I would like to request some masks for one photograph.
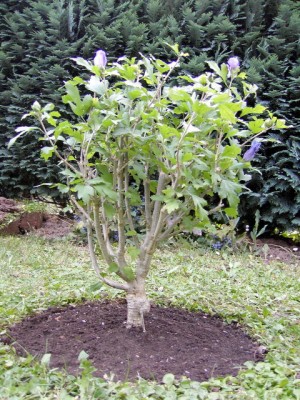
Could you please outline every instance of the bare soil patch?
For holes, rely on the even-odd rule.
[[[29,233],[33,233],[37,236],[40,236],[49,239],[67,236],[73,229],[74,223],[70,219],[64,218],[58,215],[41,212],[22,212],[21,206],[15,200],[0,197],[0,235],[24,235]]]
[[[15,201],[10,199],[5,199],[7,198],[0,197],[0,223],[2,219],[8,213],[12,213],[17,212],[19,211],[19,207]]]
[[[167,373],[172,373],[178,378],[185,376],[198,381],[206,380],[213,376],[236,375],[245,361],[262,359],[260,347],[255,343],[239,328],[235,324],[226,325],[221,319],[199,312],[193,313],[177,309],[152,306],[151,311],[145,318],[146,332],[138,329],[125,329],[126,302],[101,303],[95,302],[63,308],[52,308],[38,315],[27,318],[9,329],[10,343],[14,342],[15,347],[19,353],[24,354],[24,350],[39,357],[46,353],[52,353],[50,367],[66,368],[69,373],[75,374],[79,372],[78,356],[81,350],[88,353],[93,364],[97,370],[96,376],[113,373],[116,380],[135,380],[138,376],[159,381]]]
[[[262,258],[268,263],[274,261],[279,261],[288,263],[293,262],[300,262],[300,249],[299,244],[293,244],[281,239],[275,238],[263,238],[257,240],[257,244],[260,249],[260,253]],[[267,244],[267,250],[265,255],[263,249]]]

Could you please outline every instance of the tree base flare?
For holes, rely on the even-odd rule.
[[[150,312],[150,302],[145,295],[131,294],[127,294],[127,322],[126,327],[129,329],[133,327],[142,327],[144,333],[146,331],[145,327],[144,318],[144,314]]]

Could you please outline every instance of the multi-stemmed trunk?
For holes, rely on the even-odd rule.
[[[126,252],[126,217],[130,228],[134,232],[134,224],[132,219],[130,206],[124,193],[129,191],[127,175],[123,178],[124,170],[122,162],[117,171],[122,171],[117,174],[118,201],[116,205],[117,227],[118,231],[118,246],[113,246],[110,241],[109,234],[110,229],[107,216],[105,214],[105,208],[101,199],[96,198],[88,204],[85,211],[76,200],[73,200],[74,205],[80,210],[87,228],[87,233],[89,250],[93,267],[100,279],[105,283],[114,288],[124,290],[127,297],[127,328],[136,327],[141,327],[145,331],[144,315],[150,311],[150,302],[146,295],[145,288],[145,282],[148,275],[153,254],[160,240],[168,236],[177,223],[177,219],[173,218],[172,222],[168,221],[168,213],[163,209],[161,200],[154,200],[151,206],[151,200],[149,184],[150,178],[144,182],[145,190],[145,206],[146,232],[143,238],[133,237],[134,244],[139,254],[136,260],[136,264],[134,273],[131,272],[132,258],[129,264]],[[109,266],[113,267],[114,271],[123,282],[116,281],[107,277],[104,275],[98,262],[96,253],[94,240],[96,238],[104,259]],[[160,172],[157,186],[156,195],[161,196],[167,182],[169,178],[162,172]]]

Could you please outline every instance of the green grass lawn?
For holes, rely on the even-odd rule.
[[[54,369],[49,371],[46,356],[39,364],[30,356],[25,358],[17,357],[9,346],[0,344],[0,399],[83,399],[124,399],[128,400],[155,399],[167,400],[178,399],[186,400],[201,399],[262,399],[267,400],[300,399],[300,265],[295,262],[288,265],[277,262],[267,264],[251,253],[231,254],[225,251],[217,254],[204,247],[192,246],[185,241],[176,244],[165,246],[158,250],[154,259],[152,272],[148,282],[148,294],[156,304],[170,304],[192,310],[201,310],[213,314],[220,314],[227,322],[238,321],[257,340],[269,350],[265,362],[253,363],[248,361],[237,377],[227,377],[200,383],[187,380],[175,381],[171,374],[166,375],[163,384],[141,380],[135,384],[108,381],[92,377],[92,367],[88,360],[82,360],[82,375],[75,377]],[[76,246],[69,241],[47,241],[28,236],[19,238],[0,237],[0,333],[4,336],[6,327],[27,315],[57,305],[82,302],[86,299],[100,299],[104,296],[121,296],[119,292],[103,287],[95,293],[92,289],[97,280],[90,266],[86,247]]]

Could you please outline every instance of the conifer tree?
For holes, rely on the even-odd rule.
[[[85,16],[85,2],[81,0],[77,2],[56,0],[50,3],[39,0],[20,2],[9,0],[2,7],[0,20],[1,30],[1,46],[0,57],[2,78],[1,89],[0,148],[0,195],[10,196],[27,195],[36,193],[47,194],[47,187],[34,187],[44,180],[52,182],[57,175],[58,169],[55,164],[49,166],[40,160],[39,154],[40,150],[32,141],[24,140],[17,145],[12,153],[6,146],[10,137],[14,135],[14,130],[20,123],[20,116],[29,109],[37,95],[45,101],[56,101],[59,96],[56,88],[62,84],[70,69],[70,57],[79,54],[85,39],[82,29]]]
[[[256,164],[263,174],[251,182],[255,193],[245,194],[242,209],[246,208],[244,217],[254,214],[257,207],[262,207],[261,218],[271,226],[279,224],[282,229],[299,224],[297,213],[300,197],[297,181],[299,174],[297,159],[299,155],[299,126],[297,120],[299,105],[299,49],[300,3],[290,0],[82,0],[25,0],[21,2],[14,0],[7,0],[0,8],[0,75],[1,79],[0,124],[0,195],[13,195],[46,191],[46,187],[32,189],[34,185],[44,182],[46,176],[50,182],[57,174],[57,167],[43,164],[38,158],[39,148],[31,143],[21,142],[12,154],[5,145],[20,122],[21,115],[29,109],[34,99],[55,102],[60,95],[55,89],[73,72],[69,58],[76,56],[92,58],[97,48],[105,49],[111,63],[121,56],[138,57],[139,53],[148,54],[166,60],[169,51],[165,43],[178,43],[182,51],[189,53],[189,57],[181,65],[181,71],[195,75],[201,73],[206,67],[207,59],[223,63],[230,55],[238,56],[251,81],[259,85],[261,100],[272,109],[279,110],[279,114],[294,126],[289,135],[285,132],[274,137],[278,141],[274,145],[265,143]],[[284,201],[289,196],[292,200],[294,207]],[[286,204],[284,212],[280,205]],[[272,176],[267,175],[272,170]]]
[[[278,117],[284,117],[292,127],[287,131],[270,135],[275,142],[265,143],[263,151],[256,164],[260,172],[255,174],[249,185],[253,191],[242,196],[241,209],[244,215],[249,215],[249,210],[260,209],[261,219],[262,224],[267,223],[270,230],[276,227],[282,231],[300,228],[300,191],[299,187],[300,175],[300,166],[299,162],[300,150],[300,129],[298,120],[300,104],[300,78],[299,55],[300,17],[300,6],[292,1],[286,1],[278,7],[279,13],[264,38],[260,40],[252,57],[246,60],[249,64],[248,76],[251,80],[259,85],[261,98],[268,104],[271,109],[278,109]],[[270,2],[264,10],[269,10],[271,3],[275,6],[279,3]]]

